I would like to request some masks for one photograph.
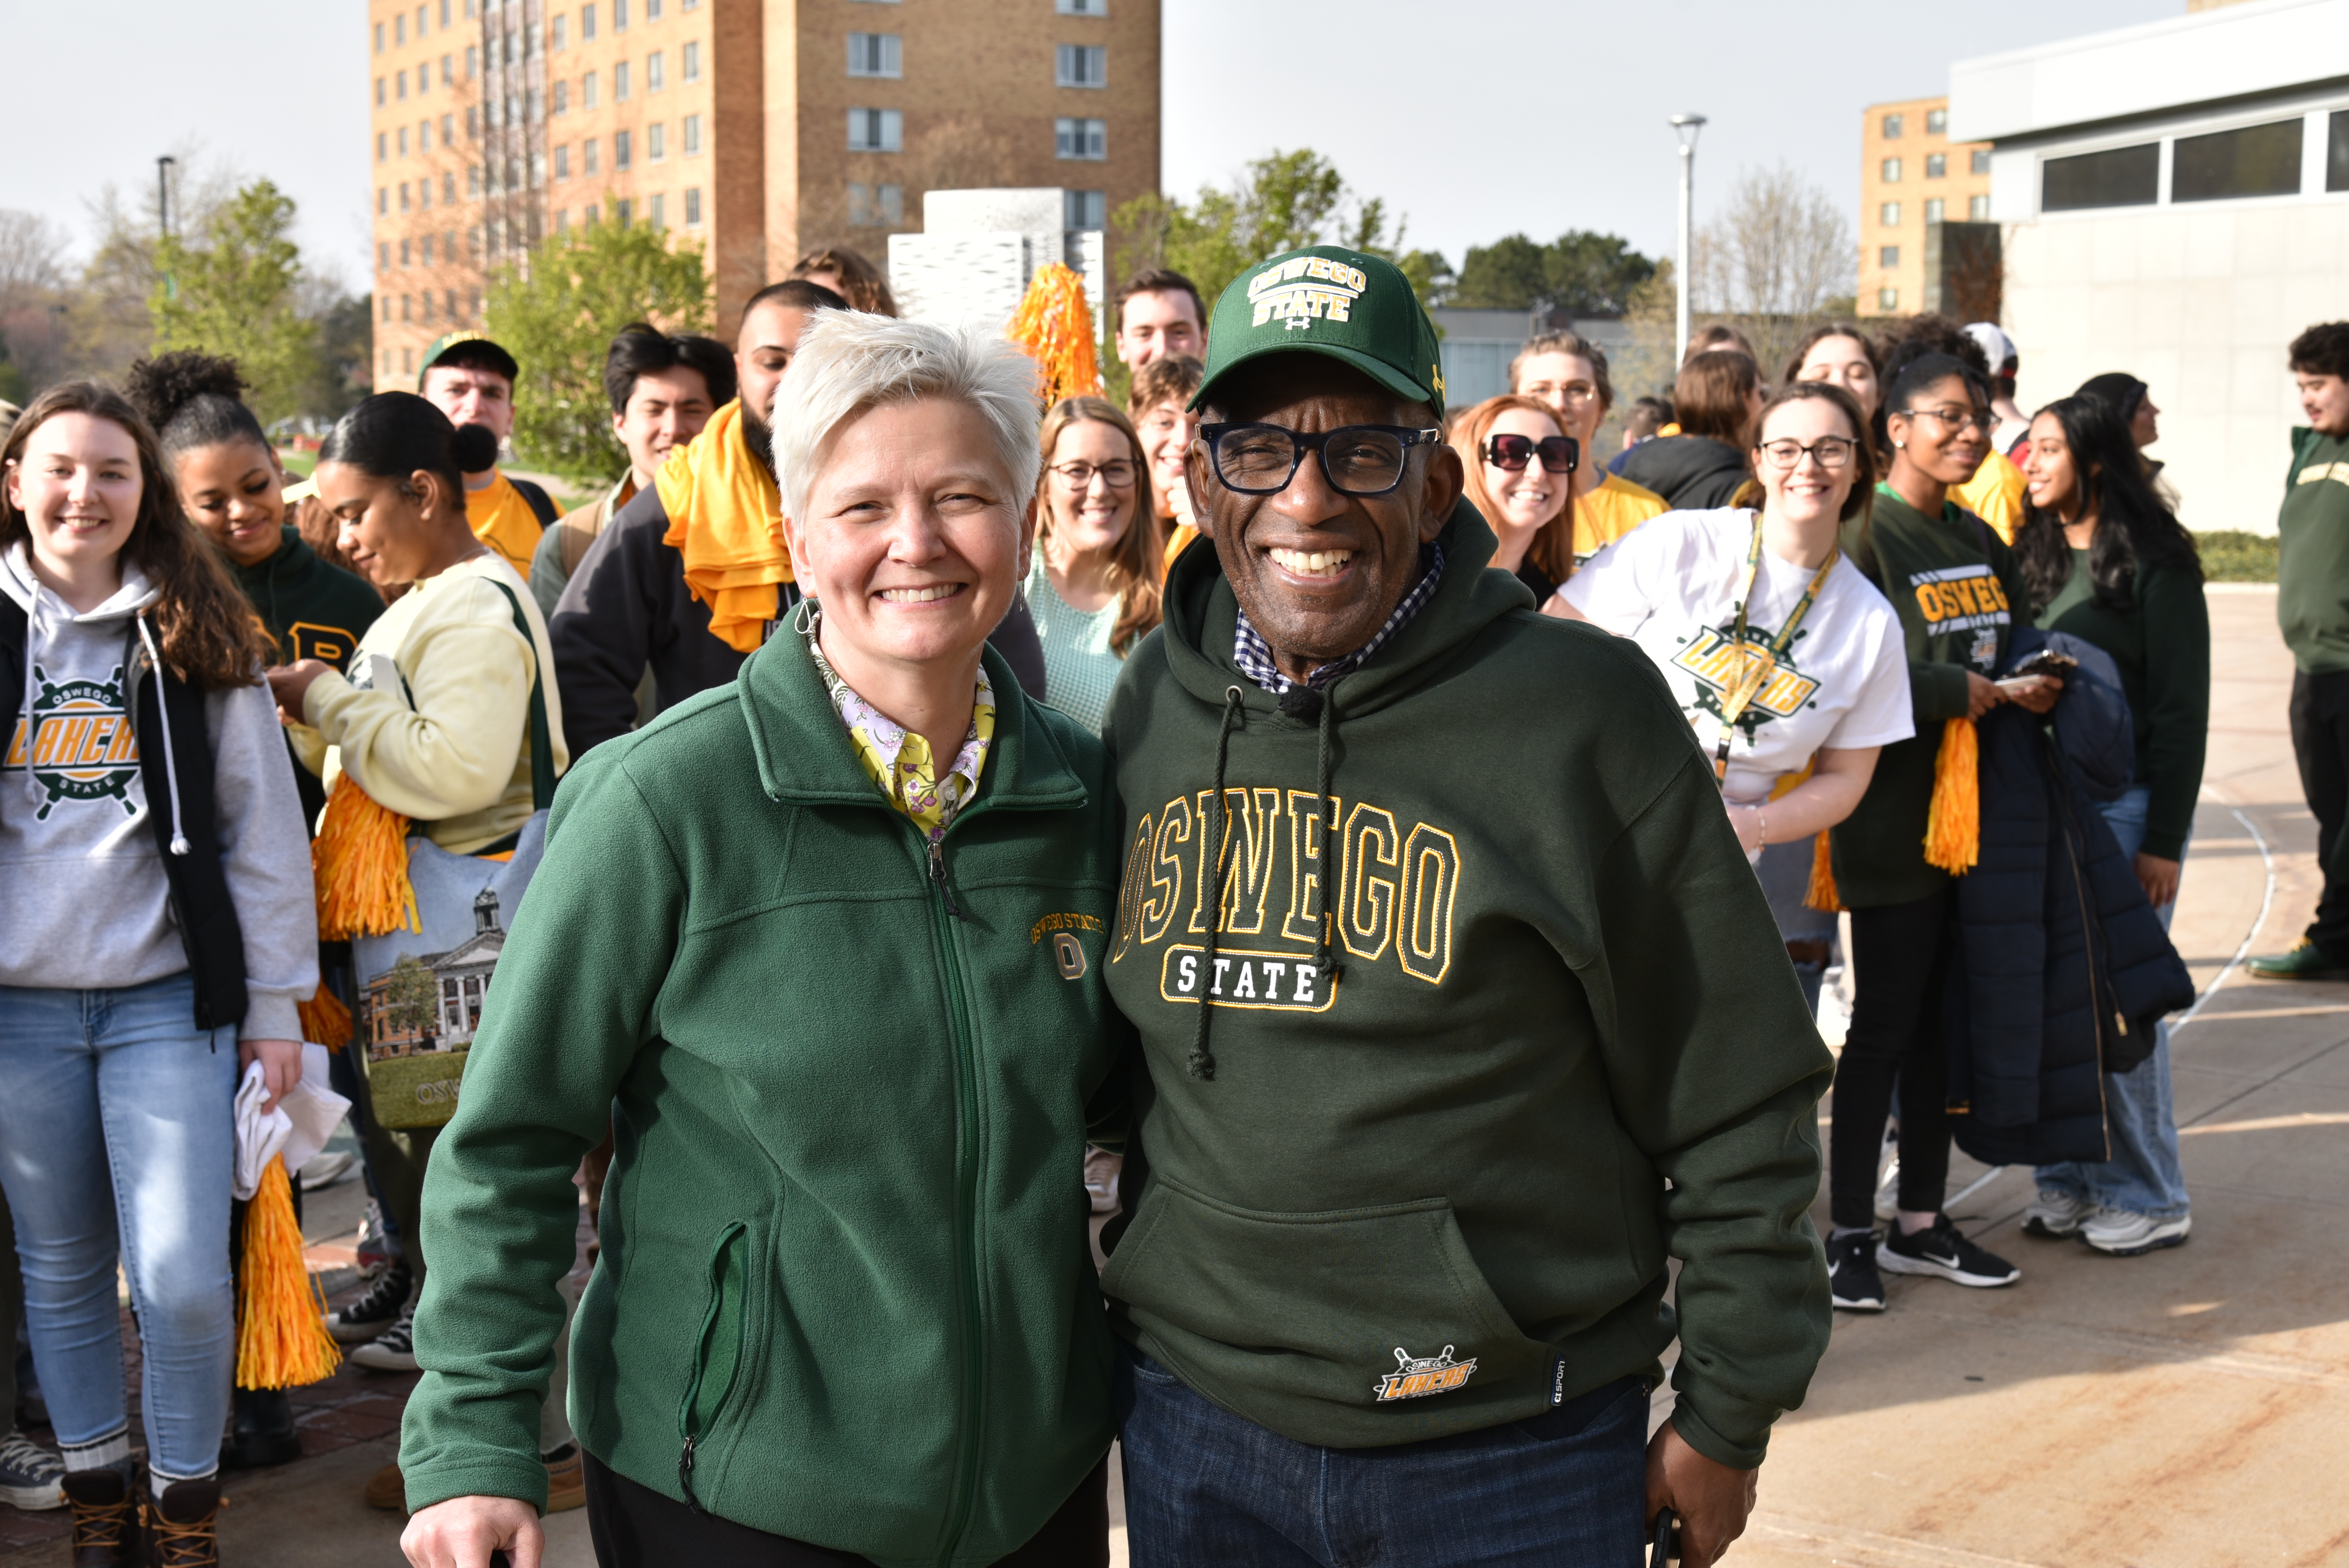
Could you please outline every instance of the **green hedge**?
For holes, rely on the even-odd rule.
[[[2243,583],[2273,583],[2277,581],[2279,542],[2275,536],[2239,531],[2209,531],[2195,534],[2207,580],[2213,582]]]

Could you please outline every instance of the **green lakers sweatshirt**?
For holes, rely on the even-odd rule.
[[[1440,536],[1449,565],[1433,599],[1366,667],[1334,683],[1320,723],[1288,716],[1233,663],[1237,605],[1214,550],[1188,551],[1169,575],[1165,622],[1126,663],[1106,727],[1125,815],[1125,872],[1106,969],[1110,993],[1139,1032],[1148,1069],[1125,1191],[1136,1207],[1102,1277],[1119,1331],[1212,1401],[1297,1440],[1336,1447],[1389,1446],[1523,1418],[1625,1375],[1650,1373],[1677,1334],[1678,1429],[1701,1452],[1741,1467],[1760,1462],[1773,1421],[1800,1400],[1828,1337],[1826,1276],[1807,1212],[1820,1177],[1815,1107],[1831,1072],[1763,895],[1725,818],[1715,784],[1662,681],[1632,643],[1537,614],[1513,576],[1486,570],[1494,538],[1464,504]],[[1227,821],[1220,897],[1205,889],[1220,750]],[[1200,1007],[1209,1007],[1211,1077],[1192,1070]],[[1328,808],[1320,810],[1317,770],[1322,744],[1331,748]],[[1337,970],[1314,964],[1326,920]],[[1667,1258],[1683,1260],[1675,1299],[1667,1291]]]

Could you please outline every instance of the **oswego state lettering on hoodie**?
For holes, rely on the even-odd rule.
[[[1112,965],[1144,953],[1159,965],[1159,994],[1165,1001],[1246,1008],[1319,1013],[1334,1006],[1340,981],[1323,982],[1314,963],[1321,920],[1334,911],[1333,946],[1353,960],[1396,965],[1403,975],[1439,986],[1452,969],[1454,909],[1461,883],[1462,856],[1455,833],[1378,803],[1331,797],[1327,819],[1316,819],[1314,790],[1227,783],[1222,904],[1213,960],[1206,953],[1206,861],[1212,833],[1213,789],[1174,799],[1140,819],[1128,851]]]

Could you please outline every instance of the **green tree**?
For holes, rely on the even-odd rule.
[[[1467,248],[1449,303],[1464,308],[1530,310],[1548,294],[1548,249],[1520,233],[1507,235],[1489,245]]]
[[[1113,270],[1120,279],[1144,268],[1166,266],[1193,280],[1211,310],[1226,286],[1256,261],[1320,242],[1340,244],[1392,260],[1404,272],[1424,302],[1433,302],[1452,274],[1441,254],[1403,248],[1405,224],[1399,220],[1390,235],[1384,201],[1356,196],[1330,160],[1308,148],[1254,160],[1241,181],[1228,188],[1203,187],[1190,204],[1151,192],[1123,205],[1111,217]]]
[[[397,959],[382,991],[387,1024],[393,1033],[429,1038],[438,1033],[440,987],[432,973],[414,954],[405,954]]]
[[[265,179],[243,187],[207,215],[194,233],[164,236],[155,249],[156,277],[149,301],[155,351],[199,349],[234,357],[251,388],[247,398],[264,425],[295,413],[316,368],[316,326],[299,313],[296,295],[301,274],[299,249],[290,237],[296,204]]]
[[[1619,316],[1629,312],[1632,292],[1655,273],[1657,263],[1632,250],[1621,237],[1572,230],[1546,245],[1520,234],[1507,235],[1488,246],[1468,249],[1448,304],[1497,309],[1558,309],[1576,315]]]
[[[336,294],[315,313],[317,338],[313,374],[302,391],[300,413],[330,424],[367,395],[372,387],[371,366],[373,296]]]
[[[671,244],[668,233],[647,225],[621,224],[609,217],[548,238],[524,258],[500,267],[488,280],[484,326],[520,363],[512,439],[522,463],[585,484],[608,481],[626,454],[611,433],[610,408],[601,377],[613,333],[628,322],[643,320],[672,333],[707,333],[713,320],[712,294],[701,244],[688,240]]]

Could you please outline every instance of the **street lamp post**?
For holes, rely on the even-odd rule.
[[[1707,120],[1702,115],[1682,113],[1669,119],[1679,143],[1680,164],[1676,270],[1676,307],[1675,366],[1686,356],[1690,335],[1691,298],[1691,241],[1693,158],[1698,133]]]
[[[158,213],[159,235],[168,239],[170,232],[169,216],[169,175],[177,161],[173,156],[166,155],[157,157],[159,204]]]

